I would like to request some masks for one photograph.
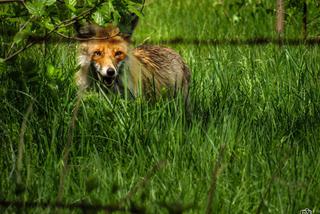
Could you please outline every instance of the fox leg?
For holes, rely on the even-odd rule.
[[[78,87],[79,87],[81,91],[82,90],[86,89],[89,85],[88,74],[89,76],[89,66],[84,66],[83,68],[82,66],[78,72],[76,72],[75,77],[76,83]]]

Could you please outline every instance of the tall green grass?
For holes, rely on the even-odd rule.
[[[319,47],[301,46],[230,46],[184,45],[171,46],[182,55],[192,71],[191,100],[191,115],[186,115],[181,100],[163,100],[151,105],[142,99],[130,100],[90,90],[82,97],[68,159],[68,169],[64,176],[63,203],[115,204],[127,197],[122,204],[127,208],[140,208],[149,213],[177,213],[185,207],[189,213],[204,213],[207,208],[208,195],[217,158],[221,157],[221,165],[218,169],[212,207],[216,213],[296,213],[307,207],[316,211],[320,210],[319,157],[320,125],[320,82]],[[13,62],[6,65],[6,70],[1,75],[2,90],[0,132],[1,145],[0,150],[0,199],[45,202],[55,202],[59,193],[61,170],[64,166],[63,152],[70,133],[70,123],[76,100],[77,91],[72,78],[76,70],[75,45],[48,45],[44,56],[44,47],[36,46],[22,54]],[[154,40],[178,36],[208,39],[212,36],[230,36],[227,21],[219,28],[209,29],[209,23],[201,15],[210,9],[211,1],[203,1],[195,7],[191,1],[177,1],[161,1],[149,5],[135,35],[136,42],[142,42],[154,28],[158,34],[150,34]],[[34,106],[27,120],[21,172],[17,170],[19,140],[23,119],[31,102]],[[45,213],[57,212],[54,208],[49,209],[33,208],[26,212]],[[18,212],[14,207],[0,207],[0,211],[6,213]],[[222,145],[226,146],[223,152],[219,152]],[[159,167],[152,171],[159,163],[164,163]],[[17,176],[21,176],[21,182],[17,182]],[[200,29],[209,30],[208,34]]]

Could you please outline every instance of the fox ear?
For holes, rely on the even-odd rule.
[[[120,34],[120,29],[117,27],[111,24],[108,24],[104,30],[104,34],[107,34],[104,36],[112,37],[116,36]]]
[[[82,38],[90,38],[94,37],[98,35],[98,31],[99,32],[101,27],[98,26],[98,25],[90,23],[86,23],[85,25],[80,27],[79,25],[77,29],[76,28],[77,33],[77,37]]]
[[[105,29],[106,33],[108,36],[109,37],[119,36],[123,38],[125,41],[130,42],[131,40],[131,34],[127,33],[122,33],[124,32],[120,31],[119,27],[117,27],[111,24],[109,24]]]
[[[121,35],[120,35],[126,42],[130,43],[131,41],[132,35],[131,34],[127,34],[121,33]]]

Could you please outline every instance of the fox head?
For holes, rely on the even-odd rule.
[[[120,34],[119,28],[112,25],[109,25],[105,28],[92,24],[80,29],[79,36],[81,38],[79,63],[83,67],[91,67],[98,76],[99,80],[103,81],[107,85],[112,84],[114,80],[119,74],[119,69],[121,65],[126,58],[128,53],[128,47],[129,43],[128,38]]]

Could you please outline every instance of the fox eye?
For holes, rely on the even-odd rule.
[[[116,56],[114,57],[118,57],[122,55],[124,53],[121,51],[116,51],[114,55]]]
[[[102,55],[102,51],[95,51],[94,54],[94,56],[101,56]]]

